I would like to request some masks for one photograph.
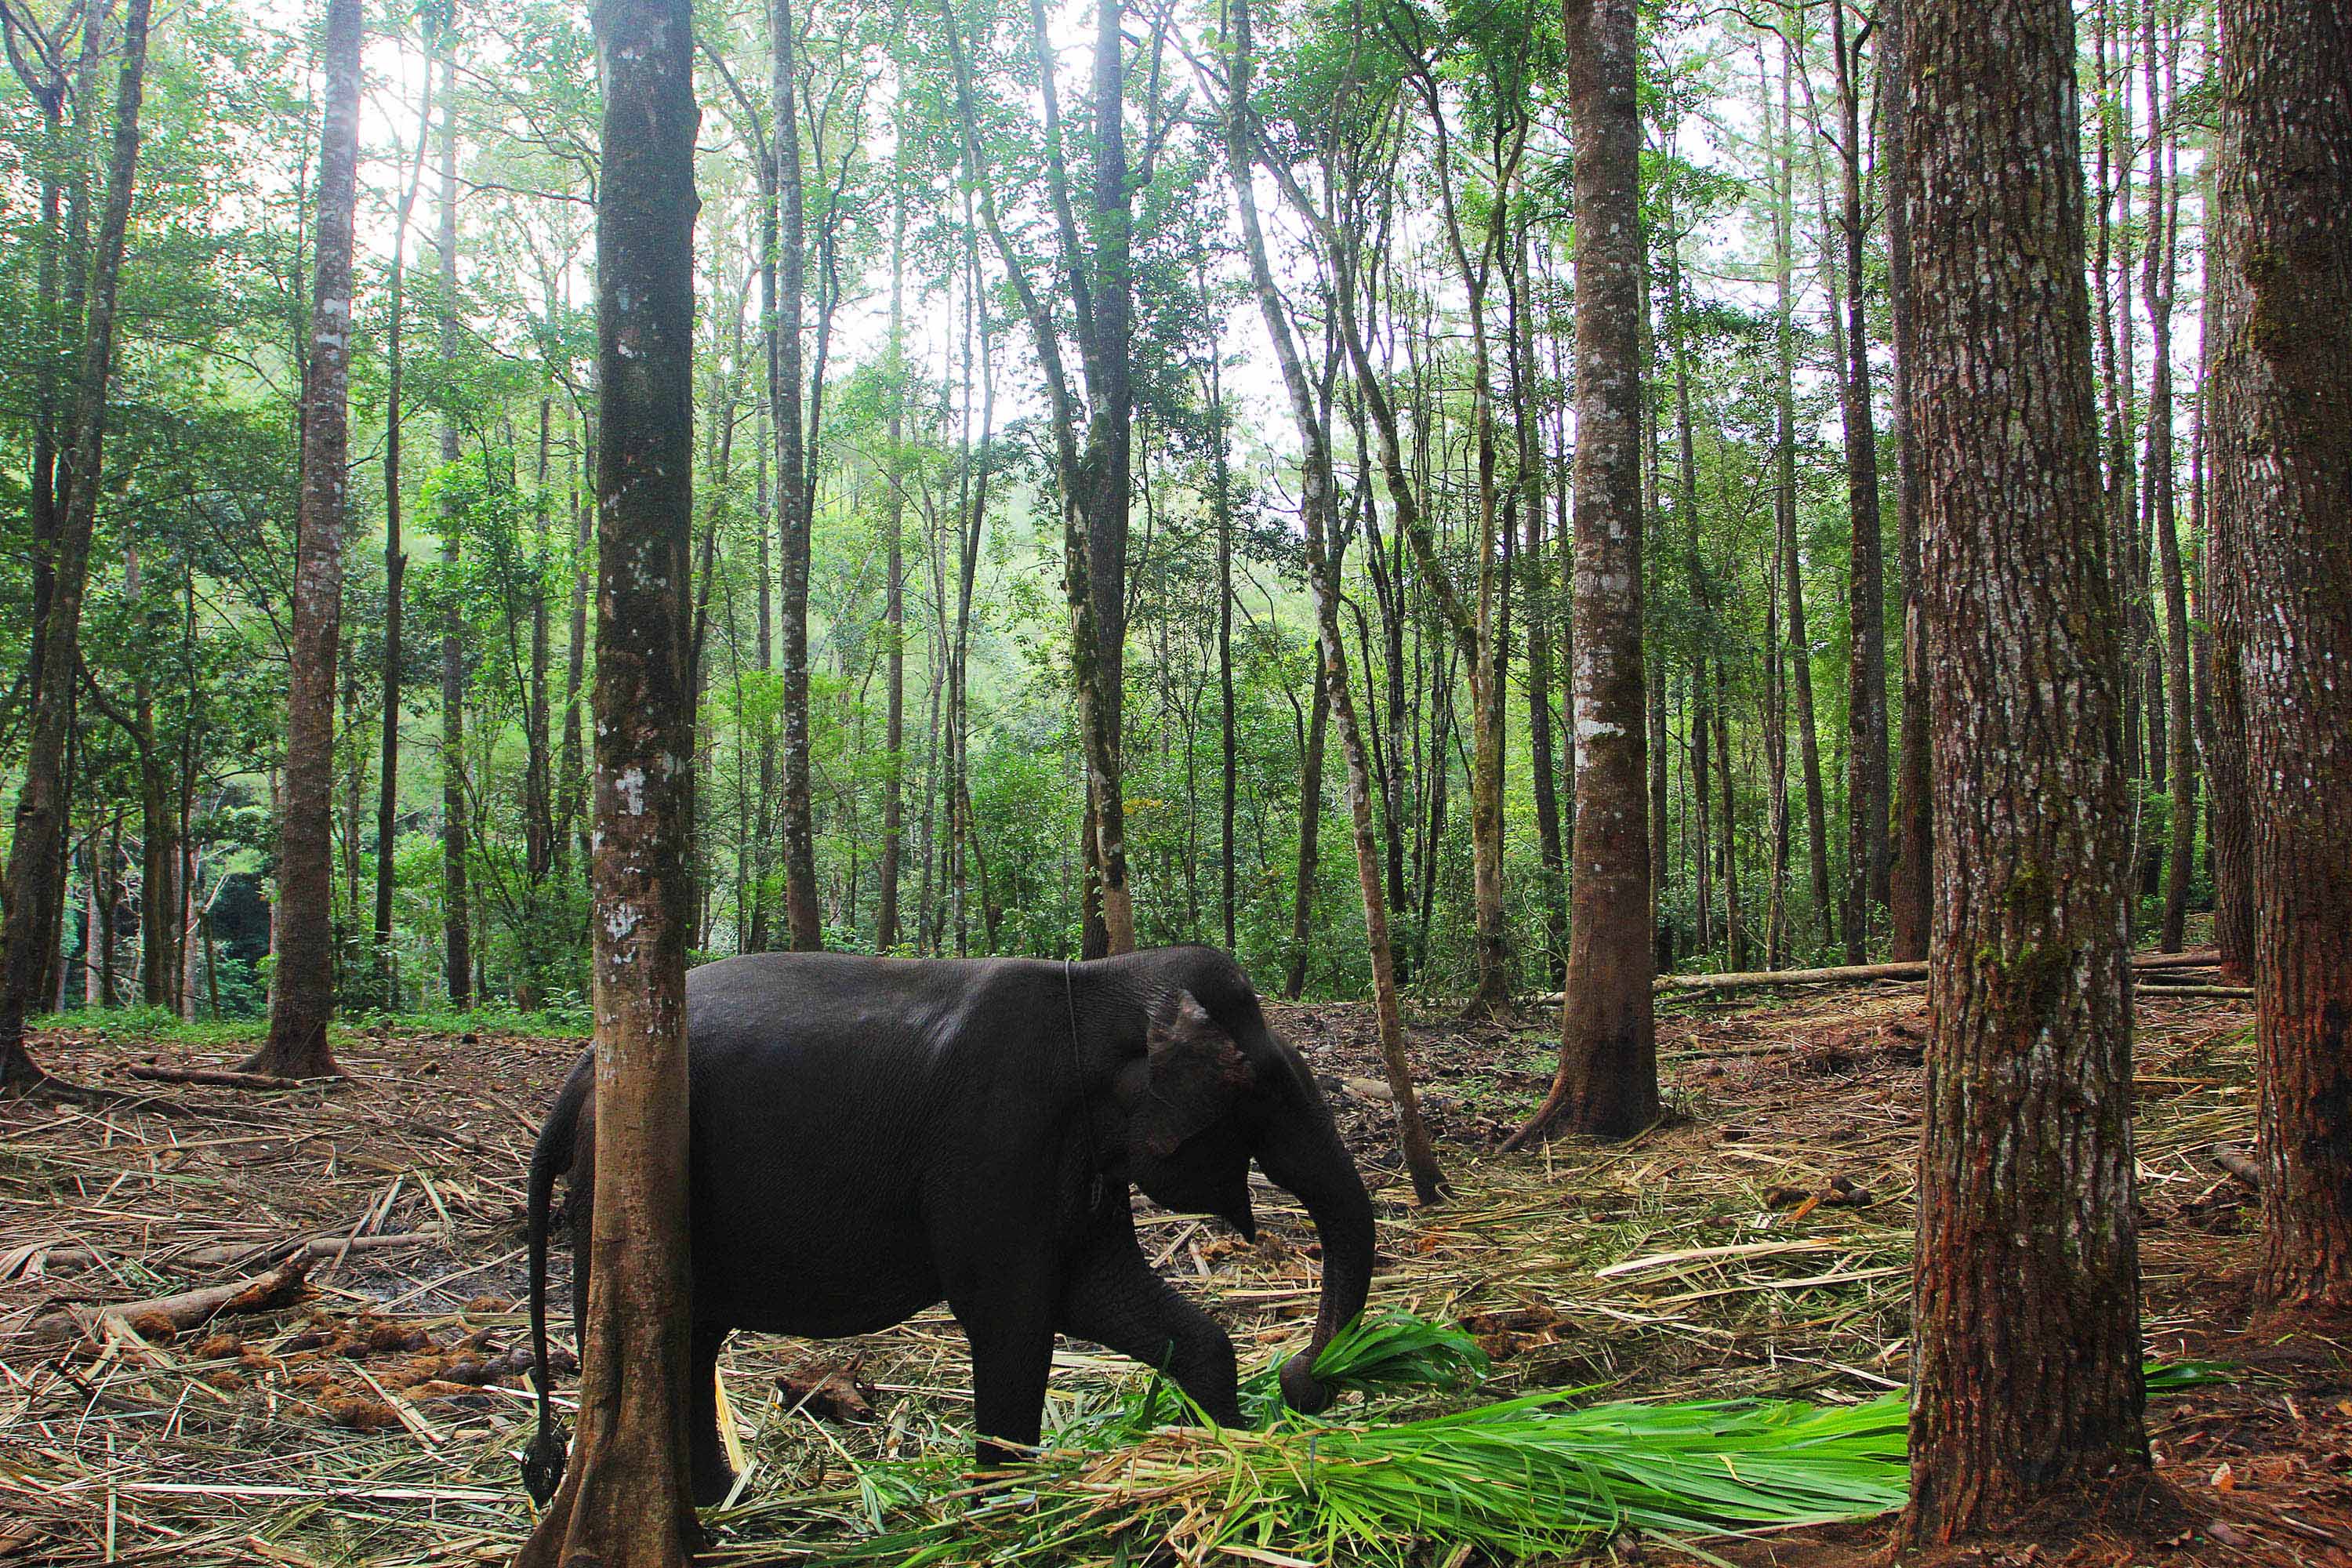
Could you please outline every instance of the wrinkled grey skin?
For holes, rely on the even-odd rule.
[[[1222,1328],[1151,1270],[1139,1250],[1129,1204],[1131,1185],[1170,1209],[1222,1217],[1250,1237],[1249,1162],[1303,1202],[1319,1232],[1325,1273],[1313,1339],[1280,1378],[1287,1403],[1311,1413],[1330,1396],[1310,1373],[1315,1354],[1363,1306],[1373,1258],[1370,1197],[1306,1064],[1265,1022],[1255,994],[1234,959],[1217,949],[1176,947],[1081,964],[1021,959],[904,961],[824,953],[745,955],[688,974],[694,1483],[698,1502],[720,1500],[732,1484],[718,1435],[711,1372],[725,1335],[736,1329],[820,1338],[877,1332],[945,1299],[969,1338],[982,1457],[1037,1443],[1054,1336],[1066,1332],[1163,1369],[1217,1422],[1239,1421],[1234,1351]],[[583,1055],[559,1094],[532,1156],[529,1197],[531,1331],[539,1367],[545,1367],[545,1261],[551,1189],[560,1173],[571,1183],[575,1326],[584,1301],[593,1154],[593,1055]],[[541,1376],[541,1428],[524,1469],[534,1496],[551,1495],[563,1461]]]

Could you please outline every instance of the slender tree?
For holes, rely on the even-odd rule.
[[[278,864],[278,937],[268,1036],[244,1070],[290,1078],[334,1076],[340,1072],[326,1036],[334,1011],[335,969],[331,851],[336,681],[341,637],[344,538],[348,507],[348,389],[353,299],[352,268],[362,24],[362,0],[328,0],[321,60],[326,78],[320,146],[313,295],[302,410],[302,467]]]
[[[774,180],[779,206],[776,307],[770,316],[770,391],[777,461],[776,502],[781,582],[783,826],[788,936],[794,951],[814,951],[824,945],[814,863],[814,808],[811,793],[808,625],[814,488],[809,479],[801,386],[803,366],[802,338],[807,248],[797,36],[792,0],[774,0],[771,15]]]
[[[1296,1002],[1303,992],[1309,964],[1312,921],[1319,860],[1319,835],[1323,801],[1323,775],[1332,699],[1328,671],[1318,658],[1309,717],[1302,741],[1297,871],[1293,894],[1293,911],[1284,999]]]
[[[887,556],[885,602],[887,710],[883,838],[877,918],[877,949],[889,952],[898,942],[898,900],[903,826],[905,753],[904,740],[906,626],[904,524],[907,476],[902,451],[908,386],[903,303],[908,173],[903,166],[894,169],[891,219],[889,333],[887,349],[889,375],[885,516]]]
[[[683,1568],[697,1533],[688,1474],[688,1091],[684,988],[695,899],[687,851],[692,821],[695,700],[690,607],[695,101],[690,6],[683,0],[603,0],[594,12],[604,100],[597,227],[600,428],[596,493],[598,556],[595,708],[593,1217],[585,1256],[579,1437],[559,1488],[520,1554],[520,1568],[599,1563],[617,1568]]]
[[[379,998],[386,1007],[398,1005],[399,993],[394,923],[403,679],[405,656],[404,639],[405,552],[402,538],[403,378],[407,230],[421,187],[433,110],[431,42],[436,31],[430,27],[414,159],[394,219],[386,335],[386,379],[383,469],[385,490],[385,605],[381,678],[380,753],[377,802],[372,947]]]
[[[473,912],[469,877],[469,824],[464,749],[467,682],[464,611],[454,591],[443,613],[440,672],[442,720],[440,770],[443,794],[444,979],[452,1007],[468,1006],[474,995]],[[445,363],[455,363],[461,349],[457,311],[457,156],[455,38],[448,37],[442,58],[442,121],[439,132],[436,247],[440,291],[439,351]],[[454,573],[459,556],[461,522],[454,494],[443,500],[440,548],[445,567]],[[445,406],[440,418],[439,458],[445,468],[459,460],[461,438],[456,409]]]
[[[1880,167],[1885,192],[1895,391],[1893,418],[1896,462],[1898,579],[1902,613],[1901,729],[1893,795],[1894,836],[1889,890],[1890,960],[1921,962],[1927,956],[1933,884],[1933,828],[1928,656],[1923,615],[1920,551],[1919,453],[1908,414],[1910,373],[1908,270],[1911,245],[1907,186],[1908,151],[1903,117],[1895,112],[1893,93],[1881,92]],[[1880,72],[1883,82],[1900,79],[1904,19],[1900,4],[1880,7]]]
[[[1557,984],[1564,975],[1567,916],[1566,856],[1559,799],[1553,722],[1554,674],[1553,637],[1558,597],[1545,538],[1544,458],[1539,425],[1540,392],[1533,334],[1535,303],[1528,250],[1527,213],[1522,204],[1506,275],[1509,294],[1511,391],[1517,480],[1517,498],[1525,534],[1519,566],[1526,613],[1529,761],[1537,815],[1547,978]]]
[[[80,616],[100,489],[119,280],[136,177],[151,0],[129,0],[121,43],[121,63],[105,194],[87,289],[79,370],[68,439],[59,453],[58,486],[65,499],[49,562],[51,586],[40,622],[39,662],[35,676],[26,755],[7,866],[5,924],[0,924],[0,1086],[20,1089],[49,1081],[24,1047],[26,1018],[51,1003],[50,955],[64,901],[63,871],[67,833],[67,757],[71,741]]]
[[[1340,571],[1334,544],[1334,474],[1330,453],[1331,390],[1338,368],[1328,356],[1319,384],[1310,374],[1271,267],[1254,191],[1255,171],[1261,159],[1330,248],[1336,237],[1284,164],[1267,153],[1251,102],[1254,66],[1249,0],[1235,0],[1230,14],[1230,97],[1225,114],[1227,168],[1236,200],[1255,291],[1279,364],[1303,449],[1301,508],[1311,592],[1315,595],[1321,682],[1339,728],[1348,773],[1351,827],[1373,984],[1375,1015],[1385,1073],[1396,1111],[1400,1152],[1420,1203],[1433,1203],[1448,1190],[1422,1118],[1405,1043],[1372,804],[1373,784],[1369,756],[1348,676],[1339,614]]]
[[[1642,378],[1639,349],[1643,265],[1639,199],[1640,134],[1634,0],[1564,0],[1569,107],[1574,141],[1576,401],[1573,711],[1575,805],[1572,829],[1570,936],[1559,1069],[1546,1100],[1507,1147],[1570,1131],[1628,1136],[1654,1121],[1659,1110],[1653,1000],[1654,955],[1648,920],[1650,879],[1643,634]]]
[[[2131,1026],[2126,935],[2131,831],[2123,774],[2110,741],[2122,699],[2121,606],[2105,562],[2074,73],[2074,16],[2068,0],[1918,0],[1906,13],[1899,106],[1909,158],[1908,407],[1922,458],[1923,583],[1935,685],[1935,931],[1914,1310],[1911,1495],[1899,1538],[1921,1545],[2001,1529],[2029,1507],[2146,1468],[2129,1110]]]
[[[2164,616],[2161,684],[2165,725],[2165,772],[2169,792],[2168,821],[2169,844],[2158,946],[2161,952],[2178,952],[2183,944],[2196,833],[2196,785],[2190,685],[2190,646],[2186,584],[2176,509],[2172,331],[2179,192],[2178,165],[2179,112],[2176,40],[2159,26],[2158,0],[2147,0],[2144,11],[2144,80],[2153,124],[2148,153],[2149,228],[2143,252],[2143,292],[2151,326],[2152,352],[2146,444],[2147,511],[2155,538]]]
[[[1217,580],[1219,599],[1217,634],[1220,691],[1221,766],[1220,893],[1223,942],[1229,951],[1236,948],[1235,823],[1238,790],[1238,748],[1232,639],[1234,529],[1234,525],[1230,466],[1231,438],[1223,391],[1222,339],[1205,375],[1213,443],[1211,505],[1217,534]]]
[[[2326,0],[2222,0],[2219,195],[2228,231],[2220,279],[2227,329],[2214,357],[2221,394],[2214,422],[2223,506],[2232,514],[2241,603],[2263,609],[2243,618],[2243,673],[2251,780],[2263,1228],[2260,1291],[2272,1304],[2352,1308],[2352,19]]]
[[[964,163],[980,196],[980,213],[1029,327],[1045,384],[1056,487],[1063,518],[1065,587],[1071,616],[1073,669],[1080,741],[1088,776],[1083,843],[1089,881],[1088,956],[1132,951],[1136,938],[1127,855],[1122,750],[1127,544],[1131,508],[1133,280],[1131,253],[1133,195],[1125,130],[1124,0],[1097,0],[1093,69],[1093,186],[1087,240],[1082,239],[1046,13],[1041,0],[1030,7],[1030,37],[1043,114],[1044,175],[1056,237],[1054,254],[1075,326],[1084,374],[1084,398],[1065,368],[1060,326],[1052,302],[1038,288],[1024,248],[1006,226],[981,131],[972,62],[950,5],[943,0],[940,16],[954,77]]]
[[[1847,774],[1849,864],[1844,932],[1847,963],[1859,963],[1866,958],[1874,907],[1887,903],[1890,889],[1888,742],[1884,626],[1883,551],[1874,415],[1869,372],[1868,319],[1864,302],[1866,227],[1860,78],[1864,37],[1847,34],[1845,0],[1831,0],[1831,39],[1837,79],[1842,205],[1839,226],[1843,244],[1844,352],[1840,382],[1849,495],[1850,548]]]

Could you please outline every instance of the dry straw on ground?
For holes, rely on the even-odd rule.
[[[352,1083],[268,1095],[181,1084],[114,1104],[0,1104],[0,1561],[439,1564],[503,1560],[521,1540],[529,1516],[513,1466],[530,1410],[520,1370],[521,1173],[538,1115],[577,1048],[570,1042],[368,1033],[338,1044]],[[1418,1213],[1391,1173],[1386,1105],[1339,1090],[1342,1122],[1377,1184],[1383,1258],[1371,1304],[1465,1325],[1495,1359],[1480,1399],[1567,1384],[1646,1401],[1762,1395],[1857,1405],[1902,1384],[1922,1012],[1915,989],[1706,998],[1671,1008],[1661,1039],[1677,1118],[1627,1144],[1506,1158],[1486,1153],[1547,1072],[1546,1019],[1518,1030],[1433,1024],[1415,1030],[1457,1199]],[[876,1458],[962,1453],[970,1388],[960,1333],[940,1310],[889,1333],[835,1346],[739,1338],[723,1372],[747,1475],[733,1507],[709,1517],[720,1554],[750,1560],[860,1538],[885,1500],[860,1467]],[[2242,1264],[2247,1194],[2213,1155],[2252,1137],[2248,1011],[2238,999],[2165,994],[2143,1002],[2139,1129],[2151,1350],[2163,1356],[2200,1350],[2200,1289]],[[1260,1189],[1261,1242],[1246,1247],[1213,1223],[1149,1211],[1139,1216],[1147,1251],[1220,1312],[1251,1368],[1302,1337],[1318,1287],[1310,1226],[1284,1194]],[[154,1338],[96,1308],[255,1274],[308,1243],[310,1296],[299,1305]],[[1360,1007],[1278,1009],[1277,1022],[1331,1079],[1371,1075],[1371,1021]],[[1072,1346],[1058,1355],[1049,1424],[1098,1415],[1140,1375],[1129,1363]],[[154,1056],[157,1047],[84,1035],[43,1040],[43,1057],[65,1071],[145,1089],[107,1070]],[[873,1420],[855,1423],[810,1386],[849,1360]],[[29,1337],[33,1321],[72,1306],[95,1330],[69,1350]],[[1139,1487],[1134,1455],[1086,1470],[1086,1487]],[[1217,1540],[1213,1519],[1193,1517],[1188,1540]]]

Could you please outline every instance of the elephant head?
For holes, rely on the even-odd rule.
[[[1231,957],[1218,951],[1193,949],[1167,955],[1179,961],[1152,1007],[1143,1056],[1121,1075],[1118,1093],[1127,1118],[1127,1169],[1135,1184],[1164,1207],[1220,1216],[1254,1239],[1247,1168],[1253,1156],[1270,1180],[1293,1194],[1307,1210],[1321,1243],[1322,1283],[1311,1343],[1285,1365],[1280,1380],[1286,1404],[1310,1415],[1327,1406],[1332,1393],[1311,1374],[1315,1360],[1337,1332],[1360,1312],[1368,1293],[1374,1247],[1371,1202],[1312,1075],[1297,1051],[1270,1030],[1249,984]]]

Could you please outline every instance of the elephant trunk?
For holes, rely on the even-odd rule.
[[[1322,1284],[1311,1342],[1285,1364],[1279,1378],[1286,1405],[1305,1414],[1318,1413],[1329,1404],[1334,1391],[1313,1376],[1313,1366],[1325,1347],[1361,1311],[1369,1291],[1375,1242],[1372,1205],[1353,1161],[1325,1110],[1318,1103],[1286,1120],[1259,1152],[1259,1163],[1269,1178],[1301,1200],[1315,1225],[1321,1246]]]

